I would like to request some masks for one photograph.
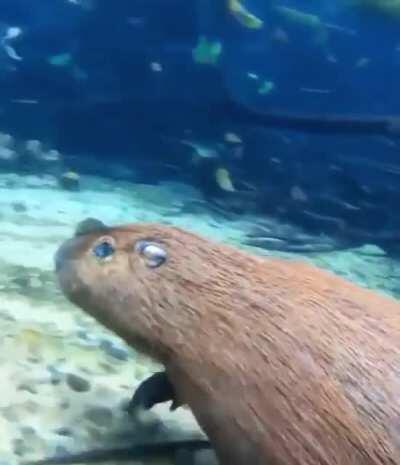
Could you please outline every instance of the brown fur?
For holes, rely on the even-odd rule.
[[[216,243],[180,229],[154,224],[134,224],[74,238],[61,248],[62,265],[58,272],[62,289],[70,299],[131,344],[164,364],[181,402],[188,404],[209,437],[223,465],[378,465],[400,464],[400,304],[387,297],[357,286],[341,278],[305,263],[253,256],[230,246]],[[168,260],[158,268],[147,268],[144,258],[133,249],[135,241],[150,238],[164,244],[168,254]],[[94,242],[103,234],[113,237],[116,243],[116,253],[110,261],[100,263],[90,252]]]

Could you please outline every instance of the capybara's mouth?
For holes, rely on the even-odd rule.
[[[59,274],[64,267],[66,262],[70,259],[72,255],[72,251],[74,248],[75,244],[75,240],[74,239],[70,239],[61,244],[61,245],[57,250],[54,257],[55,269],[56,273]]]

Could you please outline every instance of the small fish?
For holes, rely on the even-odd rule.
[[[224,134],[224,140],[229,143],[236,143],[240,144],[242,143],[242,139],[236,134],[232,132],[228,132]]]
[[[254,73],[248,72],[247,75],[250,79],[258,80],[259,78],[259,76],[258,75]]]
[[[39,102],[38,100],[30,99],[12,99],[11,101],[12,103],[27,104],[38,104]]]
[[[8,27],[6,30],[5,34],[1,39],[1,44],[4,50],[9,57],[14,60],[21,61],[22,57],[18,55],[15,49],[8,42],[12,41],[18,37],[22,34],[22,32],[21,28],[17,27]]]
[[[303,92],[314,93],[325,94],[329,94],[333,92],[333,90],[329,89],[323,89],[311,88],[303,87],[299,90]]]
[[[235,192],[235,189],[231,180],[230,175],[227,169],[225,168],[219,168],[215,171],[215,175],[216,181],[219,187],[223,190],[229,192]]]
[[[196,154],[197,155],[203,158],[218,158],[218,154],[217,150],[209,146],[196,142],[188,140],[181,140],[181,144],[187,145],[191,147],[195,150]]]
[[[18,27],[9,27],[3,40],[10,40],[14,39],[19,36],[22,32],[22,30]]]
[[[160,72],[163,71],[163,68],[161,64],[157,62],[152,62],[151,64],[150,62],[150,67],[152,71],[156,72]]]

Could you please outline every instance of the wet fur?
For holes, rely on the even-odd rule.
[[[400,304],[390,298],[357,286],[339,277],[305,263],[257,257],[226,245],[218,244],[181,229],[152,224],[133,224],[128,226],[82,235],[64,244],[58,254],[58,275],[61,286],[68,298],[137,348],[163,363],[180,402],[189,405],[216,450],[222,465],[387,465],[400,463]],[[135,241],[151,239],[164,245],[168,255],[167,262],[155,269],[147,267],[144,258],[134,250]],[[91,253],[92,245],[104,234],[116,240],[116,253],[111,261],[100,263]]]

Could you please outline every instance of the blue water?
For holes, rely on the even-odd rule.
[[[7,42],[22,59],[13,58],[3,47],[1,58],[1,87],[2,129],[18,138],[42,140],[64,153],[83,159],[88,154],[107,165],[117,159],[127,166],[142,167],[143,181],[179,180],[193,184],[202,190],[207,200],[223,197],[224,207],[229,209],[229,195],[215,183],[214,172],[221,164],[238,186],[250,185],[259,193],[250,204],[259,213],[282,218],[313,232],[349,236],[323,217],[339,218],[350,231],[350,242],[362,243],[377,232],[384,238],[384,247],[394,251],[400,224],[395,206],[400,195],[397,186],[398,144],[396,136],[359,134],[313,134],[309,131],[293,131],[287,128],[273,129],[253,124],[234,124],[222,110],[216,118],[209,114],[209,105],[222,105],[227,101],[239,103],[251,111],[289,112],[305,116],[354,115],[369,117],[400,113],[398,75],[400,63],[399,17],[376,8],[345,1],[310,3],[246,0],[241,6],[263,23],[259,28],[245,27],[222,0],[120,1],[113,9],[106,0],[44,0],[39,4],[26,0],[3,0],[0,11],[1,33],[5,38],[10,28],[20,28],[19,35]],[[201,160],[194,169],[191,164],[190,149],[178,142],[190,135],[191,139],[214,146],[228,130],[240,135],[242,143],[240,155],[235,157],[231,146],[219,147],[217,160]],[[212,64],[195,62],[193,52],[202,37],[219,44],[221,52]],[[288,201],[291,189],[296,186],[307,192],[313,219],[306,218],[299,207]],[[315,26],[292,20],[282,13],[282,8],[314,16]],[[249,206],[235,194],[235,211],[241,212]],[[259,92],[266,82],[267,92]],[[280,158],[279,166],[274,163],[273,158]],[[334,201],[321,198],[334,196]]]

